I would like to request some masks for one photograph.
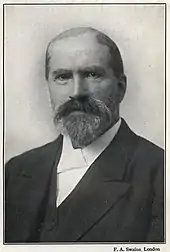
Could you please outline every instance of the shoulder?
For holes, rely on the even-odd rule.
[[[160,182],[160,184],[162,184],[164,175],[164,162],[165,158],[164,154],[164,150],[155,144],[148,140],[140,136],[136,135],[137,143],[135,147],[135,150],[131,158],[131,160],[129,168],[133,174],[134,179],[139,182],[139,181],[143,181],[143,183],[147,184],[146,180],[147,181],[154,181],[157,177],[158,175]]]
[[[120,130],[123,134],[121,132],[122,138],[126,139],[122,141],[122,142],[127,145],[128,144],[129,149],[130,147],[134,149],[134,153],[135,153],[142,157],[142,158],[147,157],[153,158],[155,159],[159,159],[164,157],[164,152],[163,148],[160,147],[149,140],[137,134],[131,129],[123,118],[122,117],[122,122]],[[144,159],[143,161],[145,161]]]
[[[130,156],[128,160],[126,168],[126,172],[130,178],[132,178],[139,183],[146,183],[144,184],[151,183],[148,181],[154,181],[154,180],[157,176],[161,177],[161,182],[163,181],[164,171],[164,162],[165,158],[163,149],[145,138],[138,135],[133,131],[132,131],[126,123],[127,122],[123,122],[124,124],[124,134],[127,138],[124,144],[125,144],[127,149],[131,148]]]
[[[136,154],[142,158],[146,158],[142,160],[144,161],[149,159],[151,160],[155,160],[155,162],[160,162],[164,160],[164,152],[163,148],[162,148],[158,146],[152,142],[146,139],[145,138],[138,135],[136,135],[137,140],[138,138],[136,149]]]
[[[42,163],[48,158],[53,155],[55,155],[56,150],[60,144],[61,142],[61,138],[60,135],[57,139],[44,145],[30,150],[23,153],[12,158],[6,163],[5,167],[6,173],[10,172],[15,173],[20,173],[23,167],[26,166],[30,166],[31,168],[32,164],[35,164],[40,162]]]
[[[122,122],[120,130],[121,135],[120,133],[122,139],[121,144],[123,144],[127,150],[127,152],[130,152],[130,164],[137,168],[138,167],[143,170],[142,171],[146,170],[146,171],[154,169],[154,167],[158,167],[159,166],[163,167],[164,165],[164,150],[160,147],[143,137],[138,135],[132,130],[130,128],[125,121],[122,118]],[[128,150],[130,149],[131,151]]]

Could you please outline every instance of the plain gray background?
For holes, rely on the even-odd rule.
[[[91,26],[109,35],[117,44],[120,49],[123,58],[125,71],[128,82],[128,86],[125,98],[121,105],[121,116],[123,116],[134,131],[162,147],[164,146],[164,90],[165,86],[164,67],[164,42],[165,38],[164,29],[164,5],[81,5],[63,6],[59,5],[51,6],[34,6],[26,5],[24,6],[5,6],[5,120],[6,124],[5,133],[6,150],[5,155],[6,160],[13,156],[35,147],[42,145],[56,138],[57,134],[53,125],[52,116],[48,94],[48,90],[44,75],[44,66],[45,50],[48,42],[57,34],[63,30],[78,26]]]

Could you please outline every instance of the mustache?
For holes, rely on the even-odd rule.
[[[108,107],[101,101],[91,97],[84,95],[86,96],[79,96],[69,97],[70,99],[66,102],[64,104],[60,105],[55,115],[55,120],[59,121],[61,119],[66,116],[70,115],[70,113],[77,111],[86,113],[87,114],[91,114],[99,117],[103,115],[104,112],[110,116],[110,112],[111,113]]]

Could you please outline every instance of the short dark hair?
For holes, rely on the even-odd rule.
[[[124,74],[124,70],[122,58],[119,50],[116,44],[113,40],[103,33],[97,30],[90,27],[77,27],[79,28],[75,28],[68,30],[65,31],[56,36],[55,38],[50,41],[48,45],[46,50],[45,65],[45,76],[48,81],[49,72],[50,68],[50,53],[49,51],[50,47],[55,41],[60,40],[67,37],[76,36],[83,34],[87,32],[92,32],[96,33],[96,36],[97,42],[108,47],[111,57],[111,61],[110,63],[113,70],[114,74],[118,79],[122,73],[123,74]]]

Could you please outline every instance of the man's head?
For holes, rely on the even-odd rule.
[[[104,34],[92,28],[74,28],[58,35],[49,43],[46,54],[46,78],[48,82],[51,100],[55,114],[55,122],[57,126],[70,136],[72,143],[75,148],[83,148],[92,142],[101,135],[108,129],[115,124],[119,117],[119,105],[123,98],[126,88],[126,79],[123,70],[123,65],[120,53],[115,43],[108,37]]]

